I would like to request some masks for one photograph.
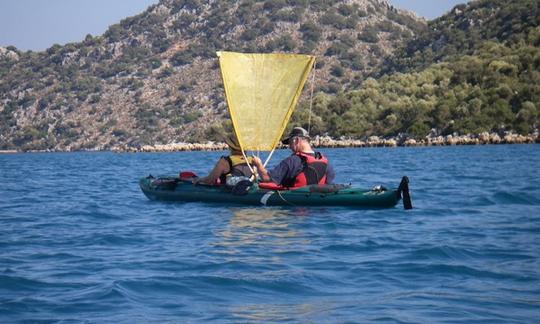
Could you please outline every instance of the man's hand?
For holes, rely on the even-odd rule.
[[[253,164],[258,168],[261,166],[262,166],[262,162],[259,157],[255,156],[253,156],[252,159]]]
[[[269,177],[268,173],[259,157],[253,156],[252,161],[255,166],[256,167],[258,172],[261,177],[261,181],[266,182],[270,181],[270,177]]]

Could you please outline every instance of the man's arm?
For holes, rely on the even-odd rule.
[[[268,172],[263,165],[262,162],[259,157],[253,156],[252,161],[253,165],[256,167],[258,175],[259,175],[262,182],[270,182],[271,180],[269,176]]]
[[[229,164],[224,158],[220,158],[212,170],[207,176],[200,178],[195,179],[193,182],[195,184],[201,183],[208,184],[214,184],[219,177],[223,174],[229,172]]]
[[[262,164],[259,158],[255,157],[253,158],[253,162],[256,167],[258,172],[261,177],[262,182],[273,182],[277,184],[282,184],[283,180],[293,178],[300,172],[302,168],[302,164],[301,159],[297,156],[292,155],[288,157],[283,160],[275,167],[271,170],[267,171]]]
[[[283,184],[283,181],[287,179],[291,179],[297,176],[301,172],[302,168],[302,163],[301,158],[295,155],[291,155],[283,160],[275,167],[269,171],[269,176],[272,182],[279,184]]]

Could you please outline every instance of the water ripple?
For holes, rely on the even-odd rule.
[[[137,186],[137,178],[149,174],[172,174],[189,169],[203,175],[224,152],[202,152],[121,154],[109,153],[35,154],[0,155],[0,170],[5,184],[0,190],[0,322],[275,322],[279,321],[298,322],[534,322],[540,315],[540,179],[539,173],[540,145],[509,145],[479,147],[339,149],[323,150],[335,166],[338,182],[353,182],[367,188],[380,184],[394,188],[402,175],[409,175],[415,209],[356,210],[345,208],[259,208],[191,203],[165,203],[146,200]],[[274,162],[288,155],[287,151],[277,151]]]

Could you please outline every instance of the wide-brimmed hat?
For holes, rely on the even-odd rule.
[[[294,127],[291,131],[287,137],[285,137],[282,141],[283,144],[288,145],[291,138],[298,137],[307,138],[309,139],[310,137],[308,131],[301,127]]]
[[[241,151],[241,148],[237,139],[235,135],[234,134],[232,135],[226,136],[225,139],[226,144],[228,145],[231,150],[237,151]]]

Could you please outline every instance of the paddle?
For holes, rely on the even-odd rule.
[[[399,197],[403,199],[403,203],[404,209],[408,210],[413,208],[409,192],[409,188],[408,183],[409,185],[409,180],[407,176],[403,176],[399,186],[397,194],[398,192]]]

